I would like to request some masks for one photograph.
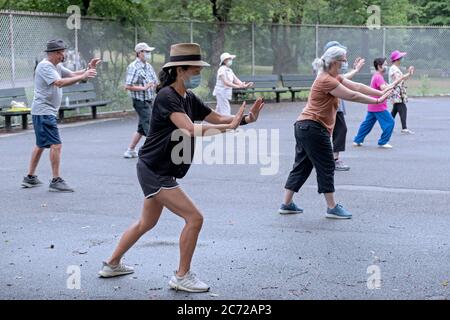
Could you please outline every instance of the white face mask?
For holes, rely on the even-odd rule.
[[[144,61],[150,61],[151,59],[151,53],[149,52],[145,52],[144,55]]]
[[[226,62],[226,66],[229,67],[231,67],[233,63],[233,62],[234,61],[230,60]]]

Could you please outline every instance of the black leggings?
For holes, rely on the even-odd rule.
[[[394,120],[398,112],[400,115],[401,122],[402,128],[403,130],[407,129],[407,123],[406,125],[407,119],[407,107],[405,103],[395,103],[393,106],[393,108],[391,114]]]

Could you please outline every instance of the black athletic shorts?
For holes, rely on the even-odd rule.
[[[159,193],[163,189],[173,189],[179,187],[175,177],[169,176],[162,176],[157,174],[150,169],[142,160],[138,160],[137,165],[137,174],[139,182],[144,194],[145,198],[149,199],[153,197]]]

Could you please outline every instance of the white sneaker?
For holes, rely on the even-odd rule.
[[[379,145],[379,148],[390,149],[394,148],[393,147],[393,146],[389,144],[385,144],[383,145]]]
[[[98,273],[101,277],[106,278],[120,276],[129,274],[134,273],[134,268],[129,266],[127,266],[122,263],[118,265],[114,266],[107,263],[108,262],[103,262],[103,266],[101,270]]]
[[[124,158],[130,159],[133,158],[137,158],[138,156],[138,152],[135,150],[128,149],[124,154]]]
[[[193,272],[189,271],[185,276],[181,278],[176,275],[176,271],[169,282],[169,286],[173,289],[177,291],[179,290],[184,291],[195,293],[205,292],[209,291],[210,287],[206,284],[200,280],[198,278]]]
[[[416,133],[408,129],[402,129],[401,132],[403,134],[408,134],[412,135]]]
[[[358,147],[364,146],[363,145],[363,143],[359,143],[353,142],[353,146]]]

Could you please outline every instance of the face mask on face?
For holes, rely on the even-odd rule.
[[[199,75],[195,75],[190,77],[189,79],[184,81],[184,85],[186,89],[194,89],[198,87],[201,83],[202,78],[200,74]]]
[[[150,61],[151,59],[151,53],[149,52],[145,52],[144,55],[144,60],[146,61]]]
[[[339,70],[342,73],[346,73],[348,70],[348,62],[341,62],[341,66]]]
[[[226,66],[229,67],[231,67],[233,63],[233,62],[234,61],[230,60],[226,62]]]

